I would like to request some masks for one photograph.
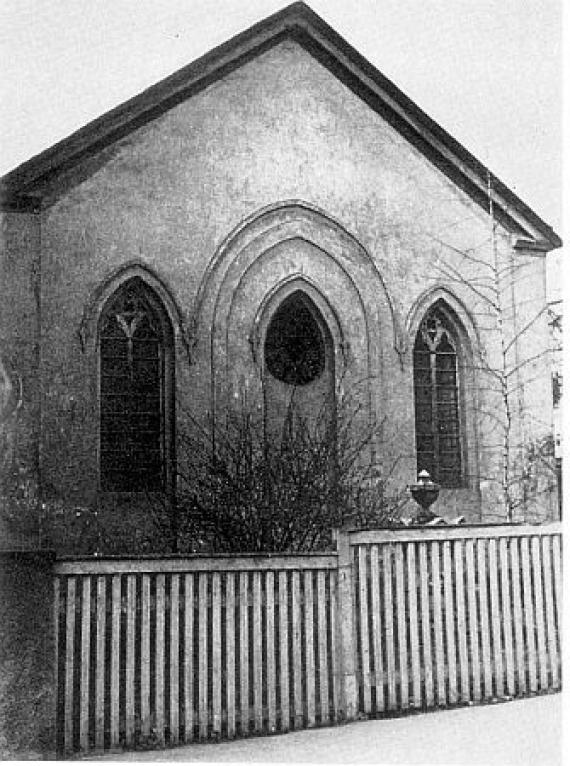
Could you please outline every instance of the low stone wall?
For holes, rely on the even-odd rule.
[[[34,759],[55,757],[55,657],[53,616],[53,579],[52,570],[54,555],[48,552],[0,551],[0,759]]]

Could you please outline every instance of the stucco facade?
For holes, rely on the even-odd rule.
[[[535,246],[539,236],[524,235],[498,220],[375,109],[342,82],[295,39],[284,39],[124,136],[81,159],[43,183],[41,210],[5,212],[3,243],[2,353],[23,379],[26,449],[45,495],[112,514],[137,499],[109,497],[100,491],[98,476],[98,321],[105,302],[125,280],[138,275],[160,296],[174,331],[176,418],[187,410],[204,419],[240,396],[263,407],[263,339],[272,310],[294,289],[304,290],[318,307],[332,338],[336,390],[361,392],[369,417],[385,421],[379,453],[387,464],[400,457],[394,481],[409,484],[416,474],[412,348],[423,315],[436,300],[443,299],[460,321],[465,347],[460,397],[465,486],[442,491],[437,509],[448,517],[462,513],[472,520],[500,518],[501,443],[493,416],[501,406],[501,394],[485,367],[501,367],[505,342],[516,390],[514,427],[529,441],[549,434],[552,423],[549,369],[541,352],[548,347],[547,316],[539,316],[545,303],[544,249]],[[501,318],[507,334],[502,337],[491,305],[497,262],[500,269]],[[545,515],[555,512],[554,498],[544,496]]]

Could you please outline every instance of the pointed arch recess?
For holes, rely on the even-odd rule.
[[[294,273],[286,278],[267,293],[257,310],[250,338],[250,343],[255,361],[258,365],[262,365],[262,349],[267,328],[276,310],[291,296],[297,292],[303,292],[311,301],[318,311],[330,334],[335,355],[335,365],[344,370],[347,352],[344,334],[337,313],[315,285],[306,277],[299,273]]]
[[[458,328],[464,335],[463,341],[468,343],[468,349],[472,355],[479,347],[479,334],[475,323],[470,313],[463,302],[450,290],[444,286],[434,286],[422,293],[409,311],[406,320],[406,331],[413,347],[414,341],[420,325],[426,313],[438,303],[449,308],[459,321]]]
[[[125,264],[106,277],[93,292],[85,308],[78,332],[82,351],[94,353],[96,349],[97,339],[97,331],[99,319],[110,298],[125,284],[133,279],[138,278],[158,297],[170,321],[174,336],[174,344],[180,341],[190,361],[190,335],[184,321],[183,315],[166,284],[158,274],[145,264],[137,261]]]
[[[251,216],[233,230],[221,245],[205,271],[195,305],[195,333],[210,340],[204,350],[208,357],[211,374],[213,408],[220,397],[235,396],[235,385],[251,376],[252,368],[246,370],[243,360],[246,355],[254,366],[259,340],[259,317],[263,315],[263,303],[290,281],[300,280],[313,294],[335,337],[335,354],[341,353],[339,369],[349,366],[360,380],[376,378],[375,387],[381,386],[382,356],[386,335],[392,338],[394,347],[401,345],[402,338],[388,293],[374,261],[357,239],[335,220],[317,208],[299,200],[289,200],[265,208]],[[225,394],[223,379],[231,382]],[[247,348],[239,347],[245,336]]]

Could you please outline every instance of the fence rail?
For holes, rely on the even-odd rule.
[[[561,525],[541,527],[477,527],[338,532],[336,555],[235,556],[147,558],[66,559],[55,564],[55,599],[58,693],[58,747],[60,754],[83,753],[267,733],[328,724],[362,714],[379,715],[528,694],[560,688]]]

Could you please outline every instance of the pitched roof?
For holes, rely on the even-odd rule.
[[[543,220],[469,152],[428,116],[303,2],[295,2],[236,36],[140,94],[105,114],[10,172],[0,179],[0,203],[4,209],[37,210],[41,208],[43,192],[47,184],[64,171],[142,126],[245,63],[287,39],[293,39],[394,127],[479,204],[488,210],[488,183],[492,185],[495,215],[511,231],[543,251],[562,246],[561,238]]]

